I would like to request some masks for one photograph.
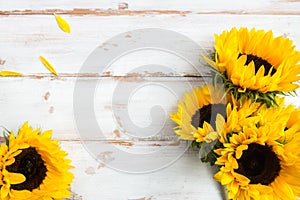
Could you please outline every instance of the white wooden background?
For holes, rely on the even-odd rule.
[[[141,200],[172,199],[223,199],[219,186],[211,179],[213,172],[210,167],[200,162],[195,151],[188,151],[172,165],[152,173],[138,174],[130,174],[117,171],[96,160],[86,151],[81,142],[74,119],[73,106],[73,93],[75,81],[89,82],[95,78],[101,78],[102,82],[95,99],[95,110],[98,121],[106,125],[101,127],[105,136],[103,140],[95,141],[98,145],[110,143],[128,149],[153,149],[163,144],[162,137],[150,140],[133,140],[125,134],[126,131],[115,122],[112,116],[111,100],[114,87],[119,82],[140,84],[150,82],[172,85],[178,87],[187,82],[199,85],[199,74],[195,74],[190,68],[175,58],[152,51],[136,52],[117,61],[105,72],[99,74],[94,72],[79,74],[80,68],[90,53],[99,45],[117,34],[136,29],[147,28],[160,28],[175,31],[192,39],[205,49],[211,48],[213,43],[213,34],[235,26],[255,27],[261,29],[272,29],[276,35],[283,35],[293,40],[300,51],[300,0],[235,0],[231,1],[217,0],[206,1],[186,0],[154,0],[150,1],[142,0],[75,0],[71,1],[61,0],[0,0],[0,70],[8,70],[22,72],[24,77],[0,77],[0,124],[14,131],[27,119],[31,125],[45,129],[53,129],[55,139],[60,139],[62,148],[69,152],[69,158],[73,160],[75,178],[72,187],[73,196],[69,199]],[[176,111],[176,98],[160,88],[149,88],[136,94],[130,108],[131,120],[138,126],[148,126],[151,122],[150,107],[160,101],[166,112]],[[151,64],[154,60],[156,64],[172,65],[177,73],[160,72],[127,74],[129,71],[140,65]],[[61,15],[69,22],[72,32],[67,34],[59,30],[53,16],[54,12]],[[47,71],[38,59],[41,54],[53,64],[60,76],[55,77]],[[174,124],[167,119],[163,129],[170,135]],[[297,97],[287,99],[299,106]],[[126,105],[119,105],[118,110],[126,109]],[[107,161],[114,159],[110,154]],[[193,56],[201,58],[199,53]]]

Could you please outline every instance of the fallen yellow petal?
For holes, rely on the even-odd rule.
[[[57,23],[61,29],[62,30],[65,32],[69,33],[71,32],[70,27],[67,21],[60,16],[55,14],[54,12],[54,15],[56,19]]]
[[[39,57],[39,58],[46,68],[51,72],[57,76],[59,75],[57,73],[51,64],[42,56]]]
[[[6,71],[0,71],[0,76],[23,76],[23,74],[18,72]]]

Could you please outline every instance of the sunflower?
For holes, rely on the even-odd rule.
[[[224,94],[222,91],[221,87],[216,87],[207,84],[202,87],[193,88],[191,93],[186,92],[184,98],[178,102],[178,109],[177,113],[170,114],[171,119],[179,125],[174,128],[177,135],[179,135],[179,138],[185,140],[197,140],[197,142],[201,142],[206,140],[208,142],[212,140],[217,138],[217,135],[215,134],[217,113],[225,117],[226,103],[226,99],[224,99]],[[212,138],[214,135],[216,138]]]
[[[221,143],[225,142],[225,141],[229,134],[233,132],[237,132],[241,131],[243,126],[247,126],[249,124],[254,124],[258,123],[261,119],[261,116],[258,116],[257,113],[258,109],[263,105],[260,103],[254,103],[249,99],[244,98],[240,101],[236,101],[232,95],[231,97],[231,101],[227,104],[226,111],[226,118],[221,117],[223,116],[218,116],[217,123],[217,132],[219,136],[219,139]]]
[[[235,27],[228,32],[224,31],[221,35],[215,35],[215,53],[214,62],[206,58],[207,62],[217,70],[216,75],[217,77],[221,77],[227,89],[234,95],[237,100],[245,96],[255,101],[259,101],[266,102],[268,106],[272,105],[275,101],[276,94],[286,94],[295,90],[299,85],[293,82],[300,80],[300,76],[297,75],[300,73],[300,52],[296,51],[294,46],[292,45],[292,41],[281,36],[274,38],[272,31],[264,32],[266,31],[251,29],[250,31],[246,28],[241,28],[238,30]]]
[[[192,93],[185,93],[185,97],[178,103],[178,112],[170,114],[172,120],[180,126],[174,127],[175,131],[180,137],[180,139],[189,140],[195,140],[198,142],[204,142],[202,141],[210,142],[218,137],[221,133],[225,134],[234,131],[240,131],[242,126],[252,122],[258,122],[260,118],[253,115],[261,105],[260,103],[253,103],[251,100],[244,98],[237,102],[232,95],[224,95],[224,91],[221,86],[204,85],[204,87],[193,88]]]
[[[228,198],[235,200],[252,200],[267,199],[294,200],[296,196],[300,196],[300,152],[297,150],[300,144],[300,132],[295,132],[293,137],[288,141],[284,143],[279,142],[284,132],[281,123],[267,123],[262,126],[251,125],[243,127],[242,131],[235,133],[225,139],[221,148],[214,151],[220,156],[215,163],[220,166],[220,171],[213,177],[223,185],[226,185],[228,192]]]
[[[4,200],[9,199],[23,200],[28,199],[48,199],[62,199],[70,196],[70,184],[73,178],[73,174],[68,171],[72,168],[70,165],[70,160],[66,159],[66,152],[62,151],[58,145],[58,141],[51,140],[52,131],[46,131],[41,133],[39,129],[34,130],[27,122],[19,129],[18,135],[16,137],[12,131],[8,138],[8,145],[1,145],[0,150],[1,159],[0,170],[1,184],[0,199]]]
[[[298,132],[300,132],[300,108],[295,109],[293,105],[291,104],[285,106],[284,103],[285,98],[281,98],[277,97],[276,100],[278,106],[267,109],[265,104],[259,109],[258,110],[256,114],[260,116],[259,124],[257,125],[262,126],[268,123],[272,124],[275,123],[280,125],[280,130],[283,130],[281,137],[279,140],[281,143],[285,143],[290,141],[295,135]]]
[[[199,145],[195,144],[200,148],[200,156],[202,162],[208,162],[212,165],[214,165],[219,155],[214,152],[213,149],[223,148],[223,144],[232,133],[241,131],[243,126],[250,124],[254,124],[259,122],[261,117],[255,115],[258,108],[262,105],[259,103],[253,103],[251,100],[243,98],[242,101],[236,101],[231,95],[232,99],[227,105],[225,117],[217,113],[216,122],[216,130],[212,130],[206,136],[201,134],[198,128],[198,134],[195,134],[196,141],[203,136],[205,136],[203,141],[207,143],[214,142],[213,144],[206,144],[200,143]]]

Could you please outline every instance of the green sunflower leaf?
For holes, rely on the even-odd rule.
[[[8,144],[9,146],[9,136],[11,132],[11,131],[4,127],[4,126],[0,126],[4,129],[3,132],[3,136],[5,140],[7,146]]]

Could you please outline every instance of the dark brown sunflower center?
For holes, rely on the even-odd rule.
[[[47,169],[41,157],[38,153],[35,148],[31,147],[30,148],[24,149],[19,155],[15,157],[15,162],[11,165],[6,167],[6,169],[10,172],[20,173],[24,175],[26,177],[26,181],[22,183],[18,184],[14,184],[10,187],[15,190],[28,190],[32,191],[33,189],[38,188],[43,181],[46,176]]]
[[[271,76],[272,75],[276,72],[276,69],[271,67],[273,66],[267,61],[257,56],[249,54],[247,54],[247,59],[245,65],[247,65],[252,61],[254,62],[255,68],[255,73],[257,73],[260,67],[263,65],[265,69],[264,75],[266,76],[270,72]],[[246,55],[244,54],[240,54],[239,57],[242,55]],[[270,71],[271,69],[271,73]]]
[[[192,125],[197,128],[198,127],[203,127],[203,124],[205,120],[208,124],[209,122],[213,128],[216,129],[216,125],[215,123],[217,114],[221,114],[225,119],[226,117],[226,108],[224,104],[211,104],[204,106],[195,113],[192,118]]]
[[[235,172],[243,175],[250,179],[250,184],[258,184],[260,183],[264,185],[268,185],[272,183],[279,174],[281,168],[280,165],[280,161],[270,146],[265,146],[253,143],[248,145],[248,149],[243,151],[241,158],[237,160],[239,167]]]

